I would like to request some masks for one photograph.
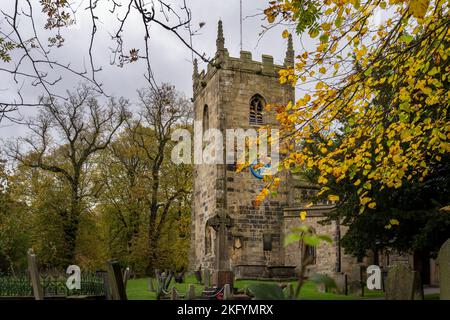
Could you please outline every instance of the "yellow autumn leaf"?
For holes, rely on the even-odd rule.
[[[326,184],[328,182],[328,178],[327,180],[324,176],[320,176],[318,180],[318,183],[322,184]]]
[[[284,30],[282,33],[282,37],[284,38],[288,38],[289,36],[289,31],[288,30]]]
[[[390,222],[391,225],[399,225],[399,221],[396,219],[391,219]]]
[[[318,90],[320,90],[324,87],[324,83],[323,82],[319,82],[317,83],[315,88]]]
[[[376,203],[374,202],[372,202],[368,204],[368,206],[371,210],[372,209],[376,207]]]
[[[335,195],[329,195],[328,198],[329,201],[339,201],[339,196]]]
[[[308,203],[305,207],[305,208],[309,208],[313,206],[313,202]]]
[[[414,17],[420,19],[424,18],[425,15],[427,11],[429,4],[429,0],[410,0],[410,4],[409,11]]]
[[[307,213],[306,211],[301,211],[300,214],[300,218],[302,221],[306,219]]]

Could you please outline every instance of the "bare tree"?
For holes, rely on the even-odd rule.
[[[150,182],[148,222],[148,238],[150,251],[156,246],[169,211],[176,202],[182,201],[190,194],[191,186],[192,171],[169,162],[172,143],[171,136],[174,129],[186,123],[186,119],[191,117],[191,106],[189,100],[176,91],[174,87],[164,83],[160,88],[138,91],[141,105],[141,115],[140,120],[132,125],[133,138],[137,146],[143,151],[148,164],[148,178]],[[154,257],[150,257],[150,265]]]
[[[85,176],[90,167],[90,158],[96,153],[107,148],[115,134],[130,115],[126,110],[128,103],[124,98],[118,99],[111,98],[103,106],[98,100],[94,90],[87,86],[82,86],[74,92],[68,92],[68,99],[61,101],[50,97],[51,101],[47,101],[36,117],[26,121],[26,125],[31,133],[28,137],[16,139],[8,144],[7,151],[8,155],[23,165],[59,175],[69,186],[71,191],[68,209],[63,218],[64,224],[64,231],[67,248],[67,261],[73,261],[80,217],[86,209],[83,205],[83,199],[92,195],[86,185]]]
[[[93,0],[42,0],[38,1],[24,0],[14,0],[7,4],[2,2],[0,9],[0,76],[4,79],[10,78],[5,83],[11,83],[11,88],[18,87],[15,95],[9,95],[9,101],[0,101],[0,121],[5,117],[14,121],[19,107],[42,106],[46,101],[51,104],[54,99],[41,99],[37,102],[27,100],[22,91],[30,86],[37,87],[44,98],[69,98],[57,88],[63,78],[74,77],[89,83],[99,93],[107,95],[107,91],[97,79],[97,74],[103,69],[93,54],[99,34],[100,28],[104,28],[104,34],[108,34],[108,41],[112,41],[110,57],[110,64],[122,67],[127,64],[143,60],[145,67],[145,77],[151,87],[157,87],[151,67],[149,46],[151,25],[156,25],[175,36],[185,47],[205,61],[210,61],[192,47],[192,37],[204,24],[203,22],[196,31],[191,29],[192,14],[185,0],[164,1],[160,0],[109,0],[105,1]],[[70,40],[69,33],[82,14],[88,15],[91,22],[90,29],[86,34],[88,46],[76,53],[84,55],[87,65],[77,66],[70,60],[62,61],[57,55],[57,50]],[[130,22],[135,20],[143,22],[139,31],[133,25],[133,32],[143,32],[143,44],[139,47],[130,47],[124,36]],[[109,22],[111,15],[116,20],[113,24]],[[101,61],[107,61],[109,57],[102,57]]]

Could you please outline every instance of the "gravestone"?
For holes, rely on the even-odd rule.
[[[339,294],[343,294],[347,295],[347,275],[343,273],[336,273],[333,277],[334,280],[336,285],[335,291]]]
[[[189,284],[187,293],[186,294],[186,300],[194,300],[195,298],[195,288],[194,284]]]
[[[108,278],[111,291],[112,300],[127,300],[127,296],[125,288],[121,270],[119,262],[115,260],[107,260],[107,266]]]
[[[35,255],[33,250],[29,249],[27,253],[28,267],[32,284],[35,300],[43,300],[44,298],[44,294],[42,286],[40,281],[40,277],[36,259],[36,255]]]
[[[398,264],[393,266],[389,269],[385,285],[385,294],[386,300],[423,300],[423,291],[422,287],[419,273],[411,270],[409,266],[405,264]]]
[[[347,286],[348,284],[347,292],[352,295],[364,296],[364,291],[363,293],[365,283],[362,283],[362,270],[363,266],[359,264],[355,265],[352,265],[350,272],[347,276]]]
[[[440,294],[440,300],[450,300],[450,239],[448,239],[441,247],[439,251],[438,259],[439,267],[439,272]]]
[[[127,267],[124,272],[123,276],[124,286],[126,289],[128,280],[130,277],[130,269],[131,268]]]
[[[294,299],[294,288],[292,283],[288,283],[287,286],[287,298],[290,299]]]
[[[224,287],[223,299],[226,300],[232,300],[232,295],[231,288],[230,284],[225,284]]]

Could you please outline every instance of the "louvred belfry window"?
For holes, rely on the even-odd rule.
[[[250,101],[250,106],[249,123],[253,125],[258,125],[263,123],[263,110],[265,103],[263,98],[259,95],[254,95]]]
[[[205,131],[209,129],[209,110],[208,105],[204,105],[203,112],[203,119],[202,123],[203,127],[203,131]]]

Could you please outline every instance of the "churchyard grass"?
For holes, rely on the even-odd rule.
[[[307,300],[349,300],[379,297],[383,296],[383,292],[365,290],[365,297],[361,297],[353,295],[347,295],[331,293],[324,293],[316,291],[316,285],[312,282],[306,281],[301,290],[301,298]],[[140,278],[138,279],[128,279],[127,290],[128,299],[133,300],[156,300],[156,293],[148,291],[148,278]],[[200,295],[203,289],[202,285],[198,285],[194,276],[189,275],[185,279],[185,283],[179,284],[175,284],[175,286],[180,293],[185,293],[188,289],[188,285],[192,283],[195,287],[196,295]],[[235,288],[244,289],[250,285],[258,283],[275,283],[277,282],[252,280],[240,280],[235,282]],[[174,282],[169,286],[172,287]],[[295,285],[295,281],[291,282]]]

